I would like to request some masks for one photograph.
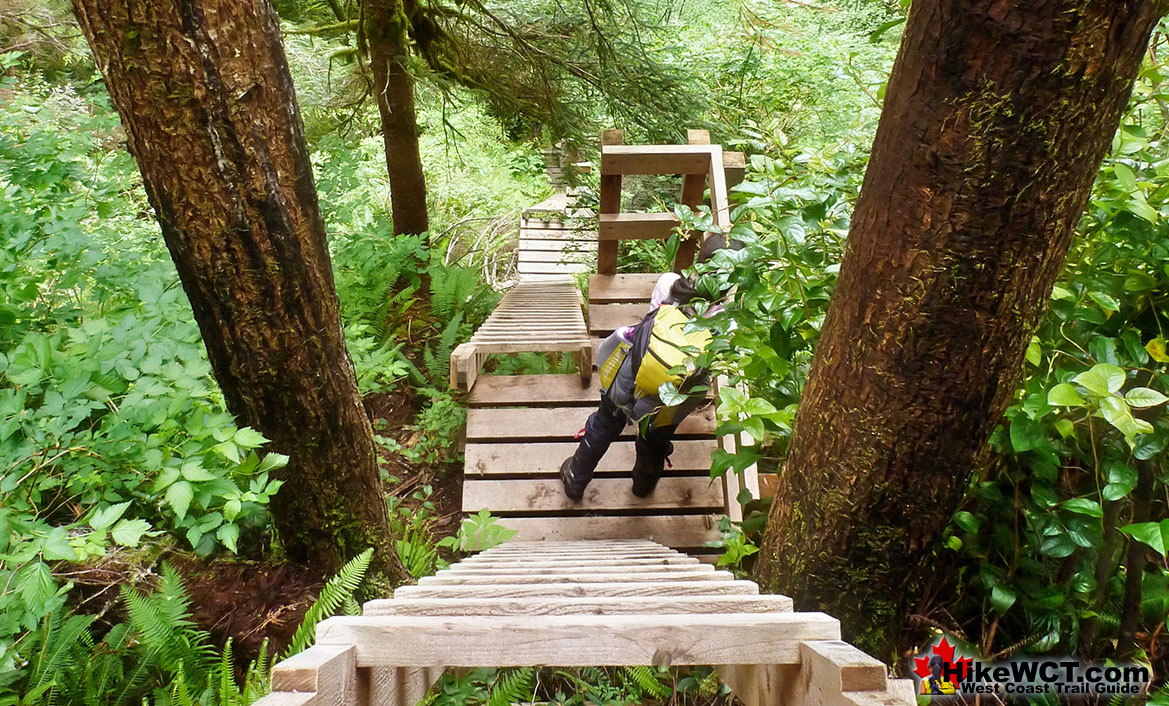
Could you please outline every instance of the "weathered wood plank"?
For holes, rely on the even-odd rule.
[[[528,249],[520,249],[518,253],[520,261],[530,263],[590,263],[592,253],[584,250],[562,250],[551,251]]]
[[[316,699],[305,703],[311,703],[315,706],[358,706],[358,688],[355,657],[356,653],[353,644],[334,643],[329,645],[318,644],[277,664],[272,670],[271,685],[272,692],[310,692],[316,694]]]
[[[674,556],[649,557],[645,558],[619,558],[605,559],[596,557],[549,559],[542,558],[528,559],[515,558],[511,559],[472,558],[461,561],[451,566],[451,571],[475,570],[486,568],[500,569],[510,567],[520,567],[533,570],[555,570],[569,568],[584,568],[633,569],[644,566],[677,566],[696,565],[700,563],[699,559],[678,553]]]
[[[602,167],[600,172],[598,214],[614,214],[621,212],[622,196],[622,177],[620,173]],[[606,241],[598,245],[597,273],[611,275],[616,273],[618,247],[616,241]],[[602,150],[620,145],[624,142],[623,132],[616,130],[606,130],[601,134]]]
[[[519,445],[512,443],[469,443],[465,450],[465,470],[467,474],[488,475],[519,474],[557,474],[561,462],[575,451],[578,442],[570,440],[562,442],[541,442]],[[665,470],[665,476],[693,473],[707,473],[711,464],[711,454],[718,447],[713,440],[675,440],[671,462],[673,467]],[[633,466],[635,458],[634,441],[630,439],[614,441],[597,467],[597,474],[617,473],[628,474]],[[473,391],[487,382],[491,376],[482,376]],[[596,404],[594,400],[584,416],[585,420]]]
[[[588,326],[590,333],[600,336],[606,336],[612,333],[617,327],[637,325],[648,312],[647,306],[640,304],[589,304]]]
[[[358,666],[426,666],[442,662],[462,666],[535,666],[698,665],[743,662],[796,663],[799,659],[800,641],[840,639],[839,622],[823,613],[753,613],[745,614],[644,616],[634,615],[458,617],[447,618],[402,616],[360,617],[336,617],[323,621],[317,628],[317,643],[355,645]]]
[[[322,699],[315,693],[293,692],[272,692],[253,702],[253,706],[324,706]]]
[[[442,667],[369,667],[369,706],[414,706],[424,699],[430,688],[444,672]]]
[[[597,239],[601,241],[647,239],[663,240],[669,237],[679,222],[673,213],[601,213],[599,217]]]
[[[599,401],[599,384],[582,386],[578,375],[482,375],[468,397],[470,406],[510,406],[536,404],[546,405],[551,404],[566,406],[587,405],[596,406]]]
[[[630,479],[597,478],[590,483],[581,502],[575,502],[565,495],[563,485],[559,479],[470,480],[464,481],[462,508],[463,512],[477,512],[483,508],[495,512],[534,512],[605,509],[657,509],[682,508],[720,510],[725,506],[722,483],[712,484],[710,478],[666,477],[661,479],[653,494],[646,498],[640,498],[632,494],[632,484]]]
[[[672,547],[702,547],[707,542],[722,538],[717,528],[717,515],[674,515],[669,516],[641,516],[534,518],[502,518],[498,523],[505,528],[517,530],[517,539],[535,539],[539,538],[572,539],[604,537],[622,538],[637,537],[647,537]]]
[[[648,303],[654,287],[661,275],[656,273],[638,274],[592,275],[589,279],[589,301],[593,304],[618,303]]]
[[[591,564],[563,565],[555,567],[530,567],[523,561],[504,566],[460,565],[436,572],[435,577],[442,578],[457,576],[474,577],[548,575],[575,575],[601,578],[603,583],[606,575],[661,574],[667,576],[678,574],[705,574],[713,577],[717,573],[714,568],[696,561],[684,564],[662,562],[654,564],[627,565],[619,563],[604,565]],[[501,580],[504,584],[510,581]]]
[[[653,145],[649,146],[603,145],[601,157],[601,174],[606,175],[660,175],[706,173],[710,168],[712,150],[718,146],[702,145]]]
[[[419,578],[418,586],[447,585],[491,585],[497,583],[511,584],[580,583],[641,583],[671,581],[730,581],[735,578],[730,571],[686,571],[680,570],[671,572],[654,572],[650,571],[601,573],[597,572],[583,573],[561,572],[553,573],[511,574],[493,574],[485,575],[454,573]],[[703,568],[711,568],[704,565],[699,565]]]
[[[758,595],[758,587],[754,582],[740,580],[705,582],[692,581],[631,583],[521,584],[408,586],[396,588],[393,599],[456,598],[608,597],[637,596],[719,595]]]
[[[584,424],[591,412],[588,408],[576,407],[543,409],[513,409],[473,408],[467,411],[467,441],[486,441],[508,439],[553,440],[572,440]],[[681,437],[712,434],[715,427],[713,407],[709,406],[687,416],[678,427],[676,437]],[[621,436],[632,438],[636,432],[636,427],[629,425]],[[488,349],[494,344],[476,342],[476,348],[481,351]]]
[[[801,654],[802,664],[807,665],[819,687],[830,694],[845,691],[884,691],[887,687],[887,678],[888,668],[883,663],[850,644],[842,641],[818,641],[801,644]]]
[[[520,274],[527,275],[527,274],[546,275],[570,273],[581,273],[589,271],[589,265],[581,263],[575,264],[549,263],[517,263],[517,270]]]
[[[737,596],[644,596],[613,598],[596,597],[538,598],[519,599],[509,598],[394,600],[384,599],[367,602],[362,613],[367,616],[388,615],[462,615],[466,616],[545,615],[576,615],[585,614],[606,615],[639,614],[645,615],[676,614],[791,612],[792,599],[777,595]]]

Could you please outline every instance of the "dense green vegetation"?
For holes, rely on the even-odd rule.
[[[442,532],[434,488],[457,477],[464,402],[447,390],[449,356],[499,300],[494,287],[515,276],[510,252],[518,210],[549,195],[540,149],[564,136],[575,143],[616,121],[634,140],[681,140],[687,127],[707,127],[715,140],[751,155],[746,181],[734,189],[734,235],[747,246],[701,267],[700,276],[738,285],[731,306],[707,320],[719,334],[707,362],[749,391],[729,390],[718,403],[722,429],[749,432],[759,446],[737,457],[715,453],[712,476],[758,462],[765,472],[781,468],[811,357],[833,288],[903,18],[902,4],[863,0],[783,4],[707,0],[691,3],[641,2],[636,11],[659,22],[640,48],[659,88],[653,115],[634,115],[585,82],[566,89],[564,112],[541,134],[536,120],[487,90],[470,91],[416,59],[419,130],[429,192],[430,234],[393,237],[377,109],[363,95],[351,51],[353,37],[340,32],[298,34],[330,20],[322,4],[281,2],[289,58],[310,144],[348,345],[369,409],[405,417],[404,431],[375,418],[391,517],[404,565],[414,577],[430,574],[456,555],[504,538],[484,515]],[[181,577],[167,565],[138,586],[123,583],[97,616],[81,608],[70,575],[117,554],[128,578],[166,558],[282,560],[266,506],[281,484],[271,477],[288,459],[265,450],[266,439],[227,414],[192,315],[108,97],[64,6],[27,4],[0,36],[0,636],[0,703],[247,704],[263,693],[273,652],[242,656],[193,623]],[[1169,668],[1169,471],[1163,461],[1169,440],[1169,155],[1169,70],[1163,22],[1027,360],[1023,382],[991,443],[993,451],[936,551],[941,571],[925,578],[916,636],[941,628],[990,656],[1042,652],[1111,658],[1119,644],[1162,676]],[[676,691],[686,703],[713,703],[721,689],[709,670],[480,670],[439,682],[432,704],[512,703],[537,693],[563,704],[667,702]],[[351,610],[364,565],[359,559],[328,584],[288,651],[303,649],[317,620],[339,610]],[[725,523],[725,564],[749,572],[766,514],[765,503],[740,526]],[[659,272],[673,243],[627,245],[622,268]],[[524,27],[552,23],[563,7],[517,0],[499,8]],[[677,184],[647,180],[633,198],[672,207]],[[500,371],[546,371],[564,363],[524,356],[495,363]],[[710,225],[709,214],[682,214],[689,224]],[[254,663],[238,681],[233,660]]]

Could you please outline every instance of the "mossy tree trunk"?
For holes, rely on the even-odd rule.
[[[799,610],[825,610],[843,620],[846,636],[885,658],[892,657],[921,577],[940,568],[927,562],[932,546],[958,506],[987,451],[987,441],[1021,378],[1026,345],[1043,311],[1100,164],[1118,124],[1153,27],[1169,5],[1165,0],[914,0],[886,94],[884,108],[852,224],[836,291],[824,324],[769,521],[757,573],[766,588],[793,596]]]
[[[408,19],[403,0],[362,0],[361,37],[373,77],[373,92],[378,106],[383,136],[385,155],[391,190],[392,217],[395,234],[419,234],[429,230],[425,180],[420,154],[413,90],[414,82],[407,68],[409,53]]]
[[[362,406],[351,360],[345,347],[326,240],[306,144],[276,17],[267,0],[74,0],[74,7],[117,110],[198,325],[228,407],[241,424],[253,426],[271,440],[269,448],[292,457],[281,475],[285,482],[271,509],[284,547],[290,557],[329,572],[368,546],[377,547],[380,569],[401,576],[390,539],[371,426]]]

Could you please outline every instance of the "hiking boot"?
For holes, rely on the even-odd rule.
[[[584,492],[590,480],[580,478],[575,470],[574,462],[574,457],[568,457],[562,464],[560,468],[560,475],[564,488],[565,494],[573,501],[577,503],[582,501]]]
[[[632,474],[633,485],[632,490],[633,494],[640,498],[644,498],[652,494],[664,469],[665,459],[648,459],[642,456],[637,456]]]

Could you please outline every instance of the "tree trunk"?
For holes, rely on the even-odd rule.
[[[791,594],[801,610],[825,610],[841,619],[848,638],[884,657],[891,657],[922,576],[943,567],[924,565],[937,538],[957,508],[1020,379],[1026,345],[1042,313],[1102,159],[1115,132],[1152,29],[1169,4],[1166,0],[915,0],[889,83],[871,158],[855,212],[837,286],[814,359],[764,541],[758,576],[767,589]]]
[[[373,74],[373,90],[378,106],[382,128],[386,161],[391,190],[392,217],[395,234],[419,234],[429,230],[425,181],[420,154],[413,93],[413,80],[407,69],[409,47],[408,20],[402,0],[363,0],[362,36]]]
[[[275,15],[267,0],[74,0],[74,7],[117,110],[207,348],[212,367],[231,413],[272,440],[269,448],[292,457],[280,476],[286,481],[270,507],[287,556],[329,572],[370,545],[378,548],[379,568],[401,576],[390,539],[371,426],[363,409],[350,356],[345,348],[328,251],[301,121]]]

